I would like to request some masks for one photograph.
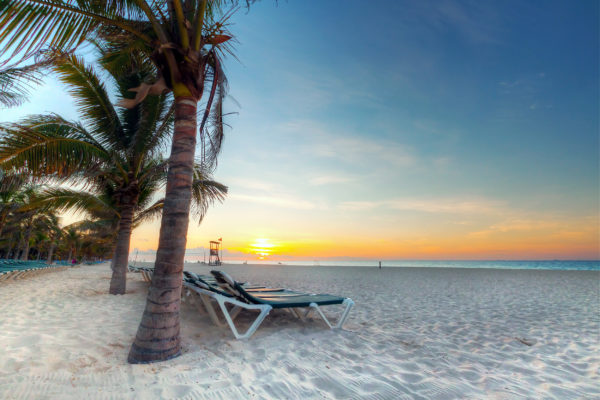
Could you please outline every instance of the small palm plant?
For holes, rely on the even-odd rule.
[[[20,122],[3,126],[4,135],[0,141],[0,166],[8,170],[26,170],[34,176],[51,178],[59,182],[84,186],[80,190],[64,186],[48,189],[39,197],[37,205],[86,212],[94,216],[114,223],[116,234],[110,289],[110,294],[124,294],[126,289],[126,276],[131,233],[136,221],[160,215],[165,200],[153,198],[163,188],[167,178],[168,163],[160,155],[171,135],[173,124],[173,106],[167,94],[149,97],[130,109],[117,107],[112,104],[107,91],[94,68],[84,64],[82,59],[74,55],[54,56],[53,69],[67,86],[75,99],[82,122],[69,121],[56,114],[31,116]],[[225,186],[210,179],[210,174],[197,162],[193,174],[194,199],[201,216],[211,202],[223,200],[227,190]],[[145,78],[143,64],[123,75],[117,75],[110,68],[106,69],[123,99],[132,94],[127,89]],[[70,232],[63,236],[68,239]]]

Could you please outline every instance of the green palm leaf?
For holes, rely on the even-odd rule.
[[[61,81],[67,85],[71,94],[75,100],[80,114],[93,136],[99,139],[102,145],[112,145],[119,144],[127,146],[119,141],[119,137],[123,135],[123,129],[115,109],[110,100],[104,84],[100,80],[97,74],[91,66],[86,66],[81,58],[74,55],[64,55],[56,59],[54,69],[57,73]]]
[[[25,100],[32,85],[40,84],[43,73],[43,69],[47,63],[38,63],[33,65],[17,68],[7,68],[0,71],[0,104],[8,107],[21,105]]]
[[[209,207],[216,202],[223,202],[228,192],[228,187],[220,183],[213,180],[211,175],[206,171],[205,166],[196,163],[194,171],[194,179],[192,183],[192,211],[195,215],[199,223],[202,221]]]
[[[64,188],[48,188],[41,192],[33,204],[36,206],[41,206],[53,209],[59,211],[64,211],[68,210],[76,212],[85,212],[92,215],[105,215],[108,213],[118,218],[118,213],[109,199],[104,196],[99,196],[86,191],[80,191]]]
[[[34,176],[51,175],[61,178],[80,173],[85,170],[92,171],[97,169],[100,162],[106,159],[106,152],[90,139],[90,135],[81,125],[70,123],[60,117],[52,115],[46,116],[39,115],[30,117],[18,124],[8,124],[0,127],[3,134],[0,143],[0,165],[7,170],[11,169],[20,170],[25,169]]]

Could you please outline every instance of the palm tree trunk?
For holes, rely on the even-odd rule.
[[[112,274],[109,293],[112,294],[125,294],[126,288],[126,279],[128,259],[132,229],[134,209],[134,204],[128,204],[120,210],[121,218],[120,218],[116,244],[112,264]]]
[[[69,264],[71,264],[73,251],[73,247],[71,246],[69,249],[68,257],[67,260]]]
[[[0,238],[2,235],[4,226],[7,215],[8,214],[2,214],[0,217]]]
[[[52,264],[52,260],[53,252],[55,247],[55,243],[53,242],[51,242],[49,250],[47,259],[47,263],[48,265]]]
[[[14,235],[11,235],[7,251],[4,258],[7,259],[10,257],[12,252],[15,241],[14,239]]]
[[[175,127],[169,164],[166,192],[154,273],[147,297],[145,309],[136,336],[129,353],[128,363],[147,363],[165,360],[179,356],[181,351],[180,334],[180,320],[179,315],[182,284],[182,275],[189,219],[197,122],[196,118],[197,100],[190,96],[175,97]]]
[[[28,260],[28,256],[30,247],[30,241],[33,227],[31,222],[30,220],[29,226],[26,233],[23,251],[21,254],[21,260]]]
[[[21,232],[19,232],[19,240],[15,249],[13,259],[20,259],[23,246],[24,246],[25,234]]]

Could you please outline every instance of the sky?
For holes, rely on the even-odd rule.
[[[276,2],[264,0],[234,14],[230,29],[237,37],[235,57],[228,57],[225,63],[230,89],[228,130],[214,178],[230,187],[226,202],[213,207],[201,225],[191,220],[188,238],[189,255],[200,254],[209,241],[222,238],[226,258],[242,260],[433,259],[600,259],[599,212],[599,7],[597,1],[426,1],[292,0]],[[0,121],[14,120],[31,113],[55,111],[71,119],[78,118],[73,103],[57,81],[49,78],[23,107],[0,111]],[[135,229],[131,249],[150,255],[157,246],[160,220]]]

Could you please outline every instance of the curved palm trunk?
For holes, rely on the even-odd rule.
[[[112,263],[112,274],[109,293],[112,294],[125,294],[126,288],[126,279],[128,259],[132,229],[134,206],[133,204],[126,204],[121,210],[121,218],[119,222],[116,245]]]
[[[184,96],[175,98],[175,127],[169,164],[166,192],[154,272],[147,298],[145,310],[134,341],[129,353],[128,363],[146,363],[165,360],[176,357],[180,354],[180,325],[179,314],[182,284],[182,275],[189,219],[197,122],[196,117],[197,100],[192,97]]]

